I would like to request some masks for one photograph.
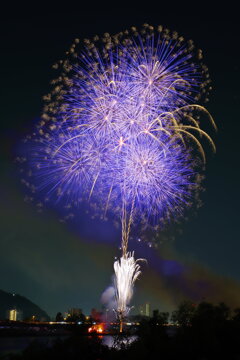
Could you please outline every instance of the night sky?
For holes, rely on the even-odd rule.
[[[112,34],[146,22],[153,25],[161,24],[189,39],[193,39],[197,47],[203,49],[204,61],[209,68],[213,89],[207,108],[213,116],[218,126],[218,133],[210,132],[217,146],[216,156],[207,151],[207,166],[204,183],[205,191],[202,195],[203,206],[188,217],[181,227],[181,232],[176,231],[173,239],[170,233],[160,236],[158,250],[150,249],[141,242],[131,241],[130,246],[131,250],[135,248],[137,256],[144,257],[149,261],[143,268],[141,279],[137,283],[133,302],[135,306],[150,301],[152,309],[173,310],[182,299],[224,301],[232,307],[240,307],[239,224],[239,187],[240,179],[239,156],[239,103],[240,99],[239,84],[239,29],[236,8],[210,9],[201,2],[189,8],[174,5],[152,6],[148,8],[116,8],[72,7],[67,3],[63,9],[60,5],[53,8],[43,7],[11,9],[1,12],[1,116],[1,168],[0,187],[1,195],[0,210],[1,214],[0,263],[0,289],[20,294],[27,297],[53,316],[59,311],[65,312],[72,307],[80,307],[87,313],[94,307],[101,308],[100,298],[103,291],[110,284],[114,257],[119,255],[120,231],[111,224],[87,219],[80,209],[78,224],[62,224],[55,210],[47,210],[39,214],[35,207],[24,202],[24,193],[14,159],[19,151],[21,140],[32,128],[40,116],[43,103],[42,98],[50,89],[49,81],[55,76],[51,66],[62,57],[76,36],[81,39],[108,32]]]

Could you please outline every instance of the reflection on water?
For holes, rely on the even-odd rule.
[[[103,345],[107,345],[109,347],[113,347],[117,349],[120,349],[129,345],[138,339],[139,338],[135,335],[128,336],[120,335],[122,336],[116,335],[114,336],[103,336],[102,343]]]
[[[38,337],[31,336],[23,337],[19,336],[17,337],[1,337],[0,340],[0,355],[6,354],[9,353],[15,353],[20,352],[27,348],[31,343],[37,341],[42,344],[48,347],[50,347],[55,343],[56,339],[66,340],[67,336],[36,336]]]
[[[17,353],[22,351],[28,347],[32,342],[38,342],[48,347],[53,346],[57,339],[66,340],[70,336],[41,336],[33,337],[35,336],[22,337],[0,337],[0,355],[11,353]],[[113,335],[102,335],[97,337],[101,340],[103,345],[107,345],[109,347],[113,347],[117,349],[124,347],[129,345],[136,340],[137,340],[137,336],[133,335],[129,336],[120,335],[111,336]]]

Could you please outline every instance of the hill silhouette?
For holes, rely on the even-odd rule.
[[[20,312],[22,320],[28,319],[32,317],[33,315],[35,316],[37,320],[50,320],[50,318],[48,314],[37,305],[35,304],[25,297],[20,295],[16,294],[9,293],[2,290],[0,290],[0,320],[4,320],[8,318],[8,314],[10,309],[16,309]]]

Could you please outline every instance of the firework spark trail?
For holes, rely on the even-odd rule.
[[[115,279],[116,297],[117,307],[116,311],[120,321],[121,322],[128,313],[130,309],[128,306],[132,297],[133,293],[133,287],[136,280],[141,273],[139,264],[137,263],[142,259],[134,260],[134,253],[127,252],[125,256],[114,262]]]
[[[140,260],[135,261],[134,257],[134,253],[128,252],[125,257],[122,257],[118,260],[114,262],[114,269],[116,276],[117,299],[118,308],[117,310],[123,314],[128,312],[127,306],[131,300],[133,288],[133,285],[140,273],[140,267],[136,262]]]
[[[53,86],[52,92],[44,97],[45,103],[42,119],[30,141],[33,145],[32,156],[29,161],[32,169],[28,178],[22,180],[34,194],[38,190],[57,203],[65,201],[68,206],[75,206],[83,200],[93,203],[95,208],[101,208],[105,216],[108,211],[114,210],[120,216],[122,225],[122,258],[114,265],[120,309],[126,309],[122,303],[129,299],[134,281],[132,275],[141,273],[133,257],[128,251],[128,242],[131,226],[136,223],[157,225],[182,216],[184,209],[191,205],[193,197],[199,189],[199,177],[197,167],[201,160],[205,162],[203,140],[209,142],[215,152],[215,147],[211,138],[200,125],[200,117],[217,129],[211,116],[203,106],[197,104],[203,92],[207,100],[210,81],[207,68],[201,62],[202,52],[195,50],[192,41],[185,42],[176,32],[172,32],[159,26],[156,31],[146,23],[140,32],[134,27],[128,31],[112,36],[106,33],[100,41],[96,35],[93,40],[85,39],[85,49],[80,52],[76,49],[80,40],[75,40],[68,53],[69,57],[53,67],[62,69],[60,76],[52,82]],[[119,275],[125,285],[120,289]],[[133,272],[129,271],[129,263]]]

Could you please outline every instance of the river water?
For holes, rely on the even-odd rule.
[[[57,335],[55,336],[29,336],[7,337],[0,337],[0,356],[12,353],[19,353],[28,347],[31,343],[36,341],[49,347],[53,346],[57,339],[66,340],[70,335],[65,335],[61,336]],[[110,335],[104,335],[98,337],[102,339],[102,344],[106,345],[109,347],[119,347],[115,337]],[[121,342],[125,344],[129,344],[137,339],[137,336],[133,335],[126,338],[122,338]]]

